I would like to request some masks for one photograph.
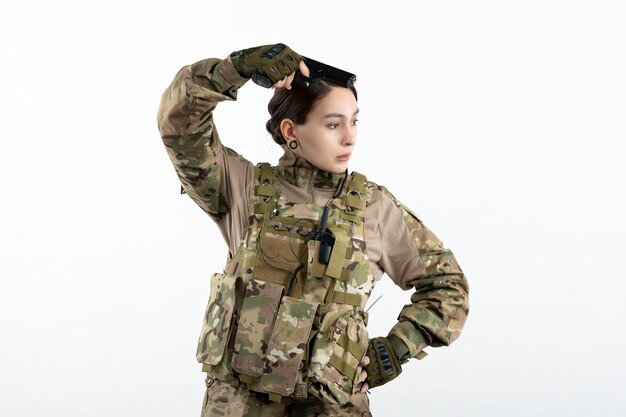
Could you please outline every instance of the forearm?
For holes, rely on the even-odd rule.
[[[398,322],[389,333],[399,337],[409,348],[412,357],[416,357],[427,345],[435,347],[448,345],[458,338],[466,320],[469,308],[467,280],[449,250],[444,250],[439,253],[433,253],[422,255],[432,261],[434,273],[413,280],[409,284],[415,287],[415,291],[411,298],[412,304],[404,306],[398,317]]]

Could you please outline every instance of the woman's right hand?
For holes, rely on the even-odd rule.
[[[309,76],[308,68],[303,63],[303,58],[298,54],[282,43],[273,45],[268,45],[241,50],[231,54],[231,61],[241,76],[248,78],[252,77],[256,83],[268,88],[271,86],[275,88],[289,88],[298,68],[304,75]]]

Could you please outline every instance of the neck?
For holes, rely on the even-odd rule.
[[[279,159],[279,176],[288,182],[299,187],[309,187],[312,180],[314,188],[325,188],[336,189],[344,176],[344,173],[336,174],[325,171],[318,168],[313,165],[305,159],[297,155],[289,149],[283,146],[284,152],[283,156]]]

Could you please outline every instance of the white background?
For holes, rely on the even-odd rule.
[[[194,355],[208,291],[208,276],[222,268],[227,250],[215,225],[189,198],[178,195],[178,181],[160,140],[155,116],[161,94],[180,67],[206,57],[225,57],[233,50],[282,41],[303,54],[356,73],[361,107],[359,145],[350,167],[385,185],[454,250],[471,286],[471,312],[462,336],[450,348],[430,349],[428,359],[411,362],[397,381],[372,391],[371,402],[374,416],[626,416],[625,306],[626,275],[624,271],[626,127],[626,14],[620,2],[540,1],[409,2],[405,1],[211,1],[13,2],[0,5],[0,416],[199,416],[204,380]],[[276,160],[280,153],[264,129],[270,92],[250,83],[241,90],[238,102],[221,104],[215,116],[223,141],[255,162]],[[411,293],[399,291],[386,277],[373,296],[384,295],[371,311],[370,334],[385,335]]]

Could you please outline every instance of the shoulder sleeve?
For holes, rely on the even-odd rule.
[[[213,111],[219,102],[227,100],[237,100],[237,91],[247,80],[238,74],[229,59],[223,60],[212,58],[182,68],[162,96],[157,118],[159,130],[169,156],[173,164],[184,191],[207,213],[215,220],[219,221],[230,212],[234,200],[244,192],[253,174],[253,168],[250,163],[231,149],[223,147],[213,121]]]
[[[452,252],[444,247],[442,243],[423,223],[412,211],[403,205],[385,187],[380,187],[381,195],[381,223],[379,227],[382,250],[382,255],[378,265],[403,289],[414,289],[410,304],[404,306],[398,317],[398,322],[389,332],[399,337],[408,346],[412,357],[418,356],[424,347],[448,345],[458,338],[466,319],[469,310],[467,281]]]

